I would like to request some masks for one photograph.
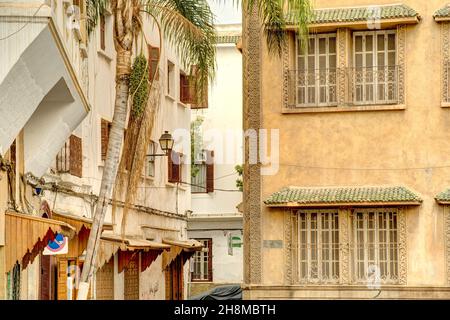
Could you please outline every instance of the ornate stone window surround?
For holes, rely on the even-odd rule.
[[[396,30],[396,65],[398,66],[397,77],[397,104],[363,105],[350,105],[347,103],[350,99],[350,89],[347,77],[344,72],[339,72],[339,70],[348,70],[353,64],[353,32],[362,31],[359,29],[355,30],[348,28],[342,28],[328,29],[326,33],[336,33],[337,37],[337,68],[338,70],[336,79],[337,91],[337,106],[297,107],[295,99],[292,94],[292,90],[290,80],[290,73],[296,66],[295,32],[290,31],[291,36],[284,46],[282,56],[282,68],[283,90],[282,113],[288,114],[293,113],[341,112],[358,111],[393,110],[401,110],[406,109],[405,80],[406,72],[405,60],[406,30],[407,26],[403,24],[388,28],[384,28],[381,30]]]
[[[297,226],[296,209],[287,208],[284,212],[284,237],[286,245],[284,250],[285,268],[284,272],[286,285],[295,285],[299,284],[309,286],[322,285],[344,286],[351,285],[357,285],[361,286],[364,285],[354,279],[353,261],[351,252],[352,246],[352,215],[361,208],[344,207],[333,210],[338,212],[339,234],[339,279],[338,283],[301,283],[296,280],[298,271],[297,258],[298,253],[296,249],[298,245],[297,242]],[[398,253],[398,280],[396,283],[382,284],[380,285],[398,285],[403,286],[407,284],[407,235],[406,224],[405,207],[396,207],[397,215]],[[450,217],[447,226],[450,231]]]

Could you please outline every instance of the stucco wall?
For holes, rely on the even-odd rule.
[[[263,113],[262,127],[280,129],[280,170],[275,176],[263,176],[262,199],[283,187],[292,185],[305,187],[328,186],[403,185],[418,193],[424,201],[420,208],[406,211],[407,225],[407,286],[447,286],[447,275],[443,208],[435,202],[434,197],[450,185],[448,155],[450,151],[449,110],[441,107],[441,26],[433,20],[432,16],[435,11],[444,6],[446,1],[403,1],[417,11],[423,19],[419,24],[406,26],[405,74],[406,110],[391,111],[345,112],[282,114],[282,61],[263,50],[261,100]],[[263,248],[263,271],[262,284],[283,284],[283,249]],[[264,207],[262,213],[262,239],[267,240],[283,240],[283,211]],[[315,8],[373,5],[373,1],[314,1]],[[392,1],[380,1],[375,4],[386,4]]]

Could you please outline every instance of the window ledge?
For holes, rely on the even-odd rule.
[[[106,50],[98,49],[97,51],[98,55],[102,56],[104,58],[110,62],[113,60],[112,54],[105,51]]]
[[[188,106],[188,105],[180,101],[178,102],[178,106],[179,106],[183,108],[187,108]]]
[[[174,97],[169,94],[166,94],[166,98],[169,100],[171,100],[171,102],[175,102],[176,100]]]
[[[442,108],[450,108],[450,102],[442,102],[441,105]]]
[[[407,105],[401,104],[397,105],[369,105],[347,106],[325,107],[309,107],[287,108],[282,108],[282,114],[303,113],[321,113],[344,112],[369,111],[388,111],[405,110]]]
[[[141,174],[141,179],[145,181],[153,184],[155,180],[155,177],[154,176],[142,175]]]
[[[184,186],[180,184],[169,182],[167,182],[166,185],[166,187],[173,188],[177,188],[178,185],[178,189],[183,191],[187,191],[187,188]]]

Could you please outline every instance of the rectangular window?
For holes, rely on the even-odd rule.
[[[167,94],[172,97],[175,97],[175,66],[172,62],[168,61],[167,62]]]
[[[297,65],[296,70],[290,72],[289,80],[296,84],[292,86],[296,89],[296,99],[298,107],[333,106],[337,105],[336,88],[336,62],[337,58],[336,43],[336,34],[318,34],[309,36],[307,52],[302,49],[302,44],[299,38],[296,43],[297,53],[296,61]]]
[[[111,122],[108,121],[104,119],[101,119],[101,159],[102,161],[106,160],[108,144],[109,142],[109,138],[111,127]]]
[[[152,81],[154,80],[157,81],[159,80],[159,68],[160,50],[158,47],[154,47],[150,45],[148,46],[149,54],[149,80]]]
[[[195,170],[195,172],[190,172],[196,174],[191,177],[191,193],[209,193],[214,192],[214,151],[207,150],[203,150],[199,156],[195,160],[195,164],[191,170]]]
[[[185,104],[191,103],[190,94],[190,88],[189,77],[185,74],[180,72],[180,80],[179,78],[180,84],[180,101]]]
[[[104,14],[100,15],[100,46],[103,51],[107,50],[106,49],[106,19]]]
[[[82,158],[83,160],[82,151],[82,139],[74,135],[72,135],[57,155],[56,158],[56,169],[58,173],[67,173],[82,178]]]
[[[339,238],[338,215],[338,211],[312,210],[300,211],[296,213],[298,232],[297,236],[298,250],[298,280],[302,283],[337,283],[339,280],[340,269],[339,268]]]
[[[174,151],[173,150],[170,154],[169,152],[168,161],[168,182],[173,183],[183,182],[182,181],[182,154]]]
[[[209,281],[209,282],[213,281],[212,272],[212,239],[199,239],[198,241],[202,243],[204,247],[202,251],[197,251],[193,256],[191,280],[200,282],[203,281]]]
[[[398,258],[399,254],[398,241],[397,221],[398,213],[396,209],[361,209],[354,212],[352,224],[353,228],[353,245],[354,277],[356,282],[363,282],[396,283],[399,281],[398,270]]]
[[[398,67],[396,61],[396,30],[385,30],[383,31],[354,32],[353,37],[353,61],[354,67],[352,72],[353,92],[353,102],[356,104],[394,104],[398,102]]]
[[[208,108],[208,96],[209,84],[206,80],[202,85],[200,79],[197,65],[193,65],[191,68],[191,73],[189,77],[189,95],[190,99],[191,109],[203,109]]]
[[[154,177],[155,175],[155,156],[149,156],[147,157],[146,168],[146,176],[150,177]],[[152,141],[150,141],[148,152],[149,155],[156,154],[157,152],[157,148],[158,146],[156,142]]]

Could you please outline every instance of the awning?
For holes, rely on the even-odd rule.
[[[74,235],[75,231],[74,227],[65,222],[23,214],[10,212],[6,212],[5,217],[5,269],[7,272],[11,270],[16,262],[22,263],[22,268],[25,268],[28,263],[33,261],[36,256],[47,246],[48,242],[54,239],[57,232],[70,238]]]
[[[348,206],[408,206],[419,205],[423,202],[419,196],[406,188],[401,186],[387,187],[312,187],[310,188],[293,186],[284,188],[279,191],[274,193],[263,202],[269,207],[325,207]]]
[[[56,220],[68,223],[75,228],[76,236],[72,238],[69,242],[69,244],[67,256],[79,256],[83,254],[84,250],[86,250],[90,232],[92,225],[92,219],[75,215],[62,213],[53,212],[51,217]],[[103,230],[112,230],[112,223],[103,223]]]
[[[136,239],[128,237],[123,238],[119,235],[108,233],[102,233],[101,240],[97,258],[97,268],[100,268],[107,262],[120,250],[121,256],[119,260],[119,273],[126,267],[132,256],[140,251],[142,253],[141,262],[141,271],[144,271],[158,256],[163,251],[170,250],[171,246],[166,244],[142,239]]]
[[[447,4],[447,5],[435,12],[433,16],[436,22],[450,21],[450,4]]]
[[[314,9],[310,23],[311,28],[326,26],[346,27],[360,25],[365,25],[367,28],[367,23],[374,23],[384,24],[389,23],[396,24],[414,24],[419,22],[421,18],[415,10],[404,4],[391,4],[387,5],[382,5],[351,7],[329,8],[322,8]],[[286,17],[288,26],[295,27],[296,25],[296,12],[290,12]]]
[[[93,222],[91,218],[88,218],[69,214],[53,212],[52,217],[56,220],[65,222],[69,224],[74,227],[75,227],[77,234],[81,231],[83,227],[86,229],[91,229],[92,223]],[[103,226],[102,230],[113,230],[113,225],[110,223],[104,223]]]
[[[162,242],[166,244],[171,245],[171,248],[169,252],[163,252],[163,270],[165,270],[180,254],[185,253],[191,255],[197,251],[201,251],[203,249],[203,245],[199,242],[195,240],[191,239],[187,240],[163,239]]]
[[[445,205],[449,205],[450,203],[450,189],[447,189],[436,195],[435,199],[437,203]]]

